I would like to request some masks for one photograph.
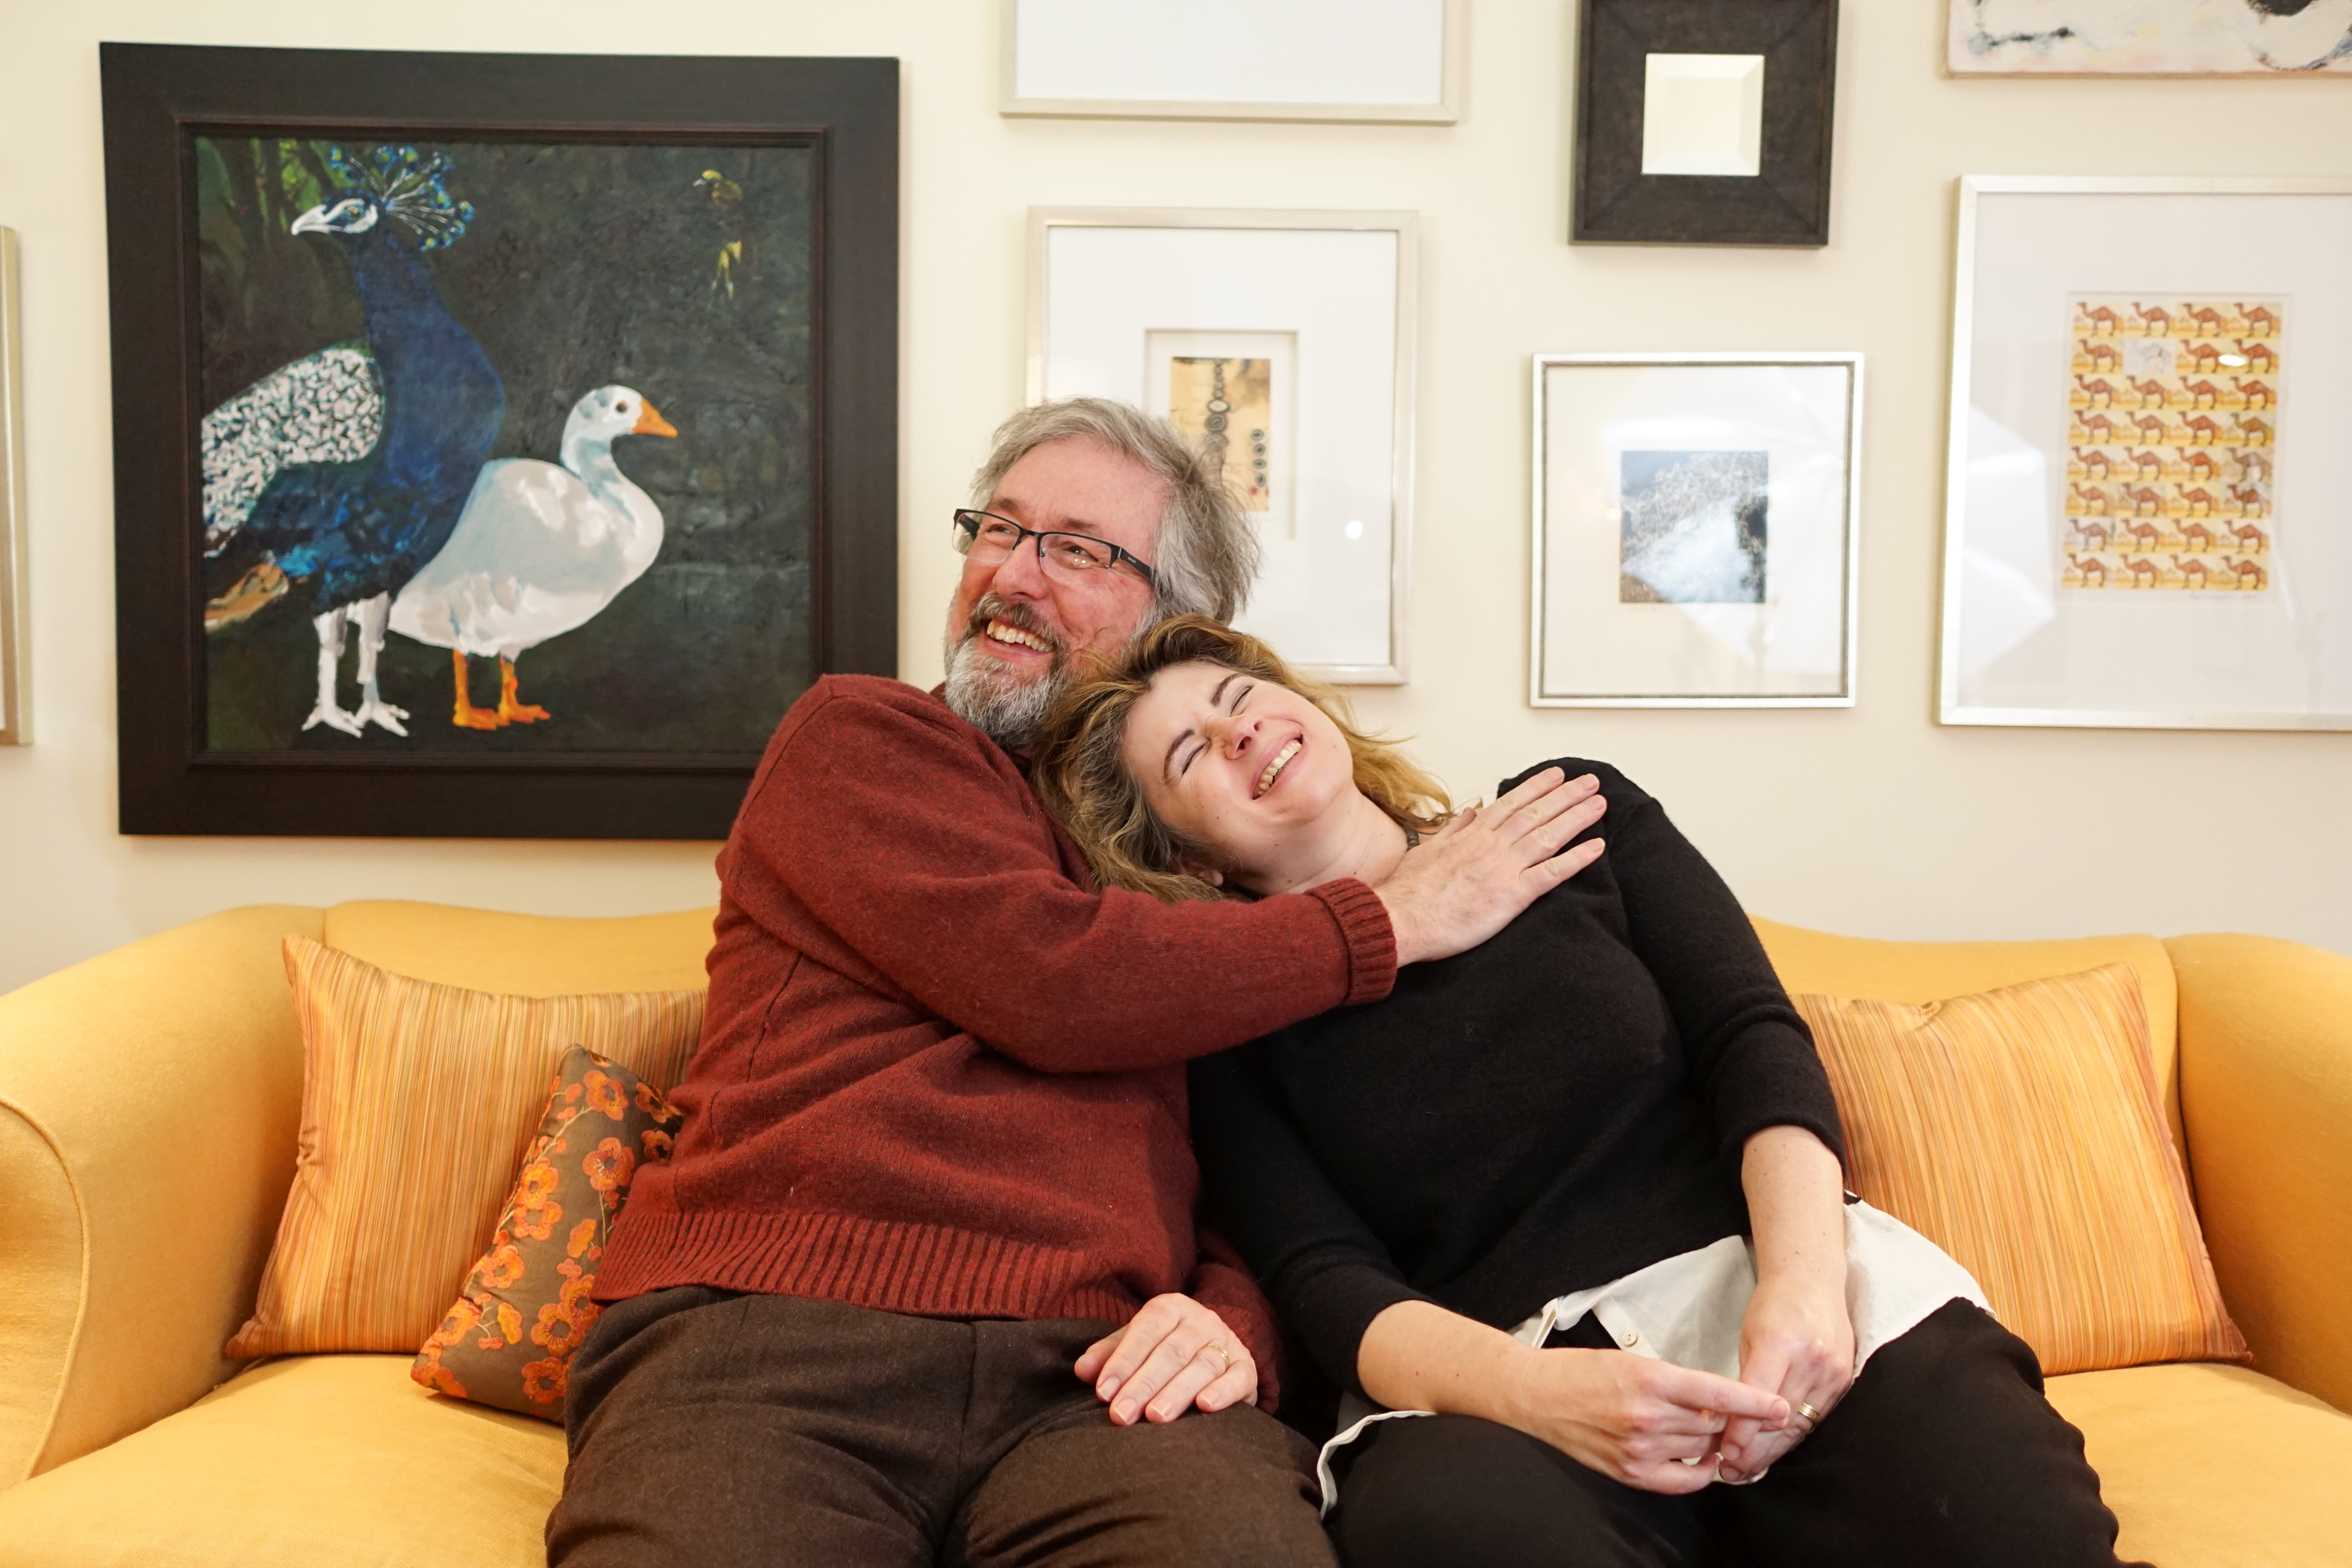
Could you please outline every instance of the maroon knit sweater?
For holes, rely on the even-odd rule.
[[[1151,1295],[1183,1289],[1218,1310],[1247,1342],[1270,1384],[1276,1342],[1270,1311],[1246,1271],[1216,1242],[1196,1252],[1197,1170],[1189,1142],[1184,1063],[1331,1008],[1385,996],[1396,973],[1393,931],[1377,895],[1353,879],[1262,901],[1169,905],[1124,890],[1096,891],[1080,853],[1037,802],[1017,761],[930,694],[877,677],[824,678],[790,710],[771,742],[719,862],[721,889],[704,1036],[675,1102],[687,1115],[671,1159],[641,1170],[598,1274],[595,1295],[608,1301],[687,1283],[814,1298],[923,1316],[1128,1319]]]

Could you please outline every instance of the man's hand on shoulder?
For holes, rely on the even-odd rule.
[[[1400,965],[1447,957],[1481,944],[1501,930],[1537,899],[1585,868],[1603,852],[1602,840],[1591,839],[1562,853],[1565,845],[1601,819],[1607,803],[1593,774],[1568,782],[1558,766],[1542,770],[1492,804],[1466,811],[1403,858],[1395,872],[1374,889],[1390,912]]]

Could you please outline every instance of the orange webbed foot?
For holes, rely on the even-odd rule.
[[[499,710],[479,708],[472,704],[467,686],[467,657],[462,649],[452,649],[455,687],[455,703],[452,721],[453,726],[479,731],[489,731],[503,727],[509,721]]]
[[[519,680],[512,659],[501,657],[501,693],[498,714],[501,722],[530,723],[549,719],[552,716],[543,707],[520,701],[519,695]]]

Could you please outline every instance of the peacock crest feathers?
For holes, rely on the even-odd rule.
[[[476,212],[470,202],[453,198],[446,184],[455,166],[454,159],[443,151],[425,155],[411,145],[379,145],[363,160],[337,144],[328,148],[328,162],[334,174],[347,186],[363,193],[415,235],[423,250],[448,246],[462,235]]]

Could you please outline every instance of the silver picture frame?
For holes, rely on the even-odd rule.
[[[1439,96],[1424,102],[1335,101],[1321,99],[1200,100],[1100,96],[1050,96],[1022,92],[1019,78],[1024,0],[1000,0],[1001,16],[999,112],[1005,117],[1451,125],[1461,116],[1468,0],[1438,0],[1444,9],[1440,31]],[[1103,20],[1151,10],[1146,6],[1092,6],[1089,15]],[[1199,9],[1163,0],[1161,9],[1183,15],[1196,26]]]
[[[1937,717],[1944,725],[2263,731],[2352,731],[2352,550],[2340,481],[2352,477],[2352,456],[2326,436],[2352,407],[2352,328],[2336,304],[2352,252],[2352,178],[1974,175],[1957,182],[1956,264],[1938,637]],[[2106,439],[2074,441],[2079,417],[2116,410],[2114,425],[2166,419],[2185,405],[2072,402],[2065,382],[2082,384],[2065,300],[2136,292],[2152,314],[2172,301],[2300,296],[2271,355],[2275,387],[2252,407],[2271,426],[2256,447],[2208,447],[2223,467],[2248,449],[2263,450],[2258,520],[2278,541],[2255,536],[2266,599],[2200,588],[2157,554],[2168,539],[2229,523],[2218,509],[2173,514],[2182,485],[2157,480],[2174,494],[2114,521],[2087,556],[2072,543],[2100,511],[2076,518],[2069,496],[2096,481],[2077,463],[2112,458]],[[2143,521],[2158,532],[2131,581],[2181,593],[2107,595],[2066,564],[2102,560],[2119,526],[2139,532]],[[2258,630],[2263,618],[2332,616],[2339,630],[2307,668],[2279,658],[2283,637]],[[2126,455],[2166,476],[2165,452],[2196,458],[2194,434],[2125,444]],[[2325,245],[2277,231],[2278,198],[2292,198],[2294,218],[2328,237]],[[2265,695],[2332,685],[2340,696],[2300,708]],[[2102,221],[2118,235],[2105,261],[2090,240]],[[2140,650],[2119,675],[2107,668],[2109,647]],[[2013,676],[2000,661],[2035,658],[2035,646],[2056,649]],[[1984,487],[2003,471],[2013,487],[1999,505]],[[2217,370],[2261,373],[2240,353]],[[2225,388],[2209,410],[2185,410],[2230,416]],[[2143,243],[2149,231],[2168,236],[2162,247]],[[2049,580],[2019,583],[2039,566]],[[2034,554],[2033,520],[2046,536]],[[2161,605],[2170,622],[2148,621]]]
[[[1531,547],[1528,702],[1534,708],[1683,709],[1853,707],[1857,701],[1862,429],[1864,356],[1853,351],[1607,353],[1538,354],[1531,359]],[[1798,573],[1803,594],[1768,593],[1764,561],[1755,565],[1754,619],[1787,615],[1811,651],[1801,667],[1691,673],[1693,644],[1704,647],[1709,636],[1702,612],[1747,612],[1747,604],[1627,603],[1592,574],[1626,573],[1620,512],[1594,492],[1573,503],[1561,493],[1572,455],[1555,451],[1555,376],[1576,372],[1774,371],[1803,373],[1837,404],[1838,426],[1814,447],[1814,457],[1834,459],[1838,469],[1811,478],[1802,495],[1790,494],[1810,540]],[[1662,658],[1675,661],[1680,679],[1624,679],[1625,664],[1662,666]],[[1582,649],[1623,655],[1601,670]],[[1649,624],[1618,626],[1608,618],[1620,613]],[[1580,527],[1584,537],[1572,545],[1562,532]],[[1577,618],[1604,601],[1605,614]],[[1646,647],[1624,649],[1630,633]],[[1695,404],[1692,420],[1710,418]],[[1822,603],[1833,584],[1834,605]]]
[[[31,744],[29,589],[26,558],[26,516],[21,361],[21,324],[17,236],[13,229],[0,227],[0,744]]]
[[[1266,637],[1293,664],[1318,679],[1341,684],[1395,685],[1408,681],[1414,481],[1418,219],[1412,212],[1231,209],[1032,208],[1028,220],[1026,397],[1031,404],[1079,392],[1118,397],[1153,411],[1154,339],[1291,336],[1297,343],[1298,470],[1304,476],[1286,528],[1267,534],[1265,569],[1240,626]],[[1057,236],[1084,246],[1087,237],[1127,247],[1118,265],[1071,260],[1056,274]],[[1054,322],[1077,314],[1094,322],[1087,342],[1056,343]]]

